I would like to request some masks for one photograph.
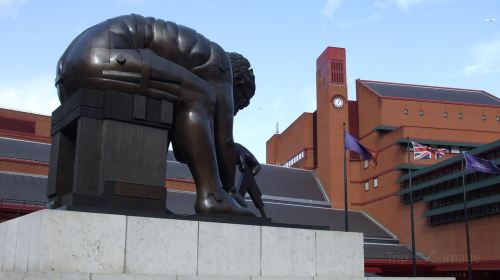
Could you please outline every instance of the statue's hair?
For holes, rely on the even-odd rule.
[[[248,100],[252,97],[255,90],[255,77],[253,71],[249,62],[245,57],[238,53],[234,52],[228,52],[227,54],[230,60],[232,68],[233,78],[233,87],[245,86],[252,91],[252,96],[247,96]]]

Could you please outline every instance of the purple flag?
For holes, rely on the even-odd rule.
[[[487,173],[500,174],[500,169],[491,161],[478,158],[473,156],[466,152],[463,152],[466,163],[466,170],[470,171],[474,171]]]
[[[370,149],[365,147],[356,140],[353,136],[346,132],[345,137],[345,149],[348,150],[353,151],[361,155],[361,157],[365,160],[369,160],[371,164],[375,166],[377,163],[377,153]]]

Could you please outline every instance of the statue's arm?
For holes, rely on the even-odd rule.
[[[235,143],[235,147],[237,155],[237,163],[239,168],[241,172],[244,172],[247,168],[248,170],[249,168],[253,175],[255,175],[259,172],[261,168],[260,164],[253,154],[246,148],[242,145],[238,143]]]

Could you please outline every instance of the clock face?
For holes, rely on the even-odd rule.
[[[343,97],[339,96],[337,96],[332,99],[332,103],[334,107],[339,109],[343,107],[345,102]]]

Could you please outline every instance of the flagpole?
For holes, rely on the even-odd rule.
[[[411,159],[410,154],[410,146],[411,142],[409,136],[407,139],[407,151],[409,176],[409,188],[410,210],[410,214],[411,232],[412,254],[412,277],[416,277],[417,273],[416,266],[416,254],[414,228],[414,212],[413,205],[412,184]]]
[[[470,244],[468,215],[467,200],[465,182],[465,174],[464,163],[465,157],[464,155],[462,160],[461,158],[462,175],[463,195],[464,214],[465,226],[466,239],[467,261],[467,268],[468,280],[472,280],[472,276],[471,257]]]
[[[347,184],[347,158],[346,153],[347,155],[345,144],[346,132],[345,123],[343,123],[343,127],[344,145],[344,202],[345,214],[344,212],[345,218],[344,217],[345,223],[345,232],[349,232],[348,213],[348,203]]]

